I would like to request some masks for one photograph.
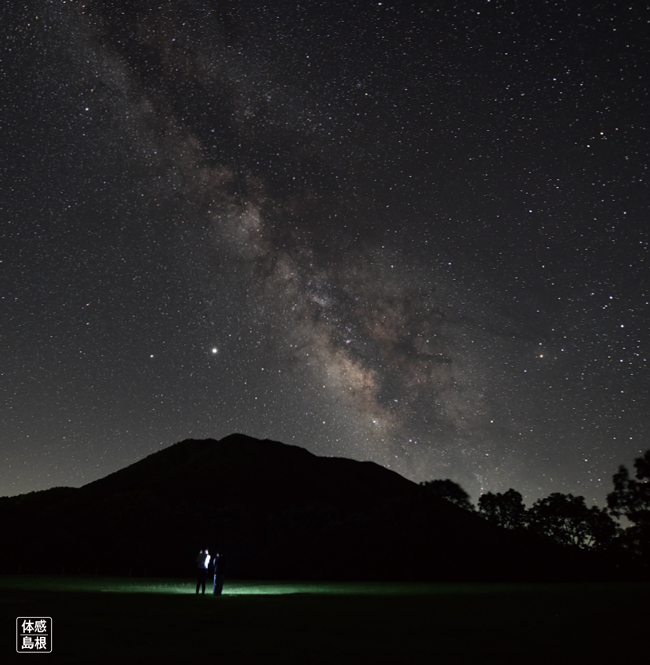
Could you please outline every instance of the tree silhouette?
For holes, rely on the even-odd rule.
[[[611,512],[617,517],[625,516],[632,524],[624,533],[623,540],[626,547],[631,548],[634,552],[643,556],[650,562],[650,449],[644,455],[634,460],[634,465],[636,469],[636,479],[632,478],[627,468],[623,464],[619,467],[618,471],[613,477],[614,491],[607,496],[607,502]]]
[[[484,494],[479,498],[478,505],[479,510],[486,519],[506,529],[518,529],[526,527],[526,509],[524,504],[522,495],[514,489],[510,489],[504,493],[496,493],[488,492]]]
[[[465,509],[471,511],[475,510],[468,493],[457,483],[449,479],[436,479],[420,483],[424,488],[432,494],[444,499]]]
[[[617,535],[618,527],[606,510],[594,506],[590,508],[586,505],[584,497],[558,493],[553,493],[547,497],[536,501],[528,512],[528,522],[531,529],[554,540],[562,545],[575,545],[584,549],[603,547],[610,543]]]

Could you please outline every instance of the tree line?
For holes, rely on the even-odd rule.
[[[432,480],[420,483],[430,492],[472,512],[477,512],[488,521],[508,530],[530,531],[550,539],[561,545],[572,546],[587,550],[617,551],[650,565],[650,450],[634,460],[635,476],[622,464],[613,477],[614,490],[607,494],[607,507],[587,506],[584,497],[570,494],[554,493],[537,500],[529,509],[525,506],[522,495],[512,488],[502,493],[488,492],[480,496],[477,508],[472,504],[469,495],[460,485],[449,479]]]

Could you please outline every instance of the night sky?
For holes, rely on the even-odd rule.
[[[372,460],[417,481],[451,477],[472,494],[518,488],[528,503],[557,490],[602,502],[617,468],[650,448],[649,285],[650,7],[644,2],[497,1],[365,2],[103,1],[27,0],[3,4],[0,112],[0,496],[88,483],[186,438],[221,438],[235,431],[302,446],[317,454]]]

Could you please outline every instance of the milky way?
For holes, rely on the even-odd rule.
[[[616,4],[583,14],[566,3],[530,7],[486,0],[471,8],[459,3],[352,3],[336,10],[326,3],[253,5],[210,2],[33,2],[10,11],[3,73],[12,93],[3,111],[3,346],[2,495],[92,480],[183,438],[222,437],[234,430],[303,446],[318,454],[371,459],[416,480],[450,476],[473,493],[517,487],[529,499],[559,490],[602,500],[616,467],[647,449],[647,209],[647,12]]]

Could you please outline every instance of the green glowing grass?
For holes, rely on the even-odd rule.
[[[471,594],[520,593],[539,592],[542,588],[547,592],[560,590],[564,592],[572,588],[582,591],[589,589],[617,588],[626,589],[629,585],[541,584],[504,584],[484,583],[458,584],[361,582],[293,582],[234,580],[226,579],[223,596],[252,596],[302,594],[325,595],[388,596],[404,595],[411,596],[453,594]],[[195,594],[195,580],[191,579],[54,576],[23,575],[19,576],[0,576],[0,588],[48,591],[79,591],[109,593],[136,593],[182,595]],[[211,593],[211,579],[207,579],[206,594]]]
[[[640,662],[647,645],[646,635],[650,617],[647,600],[650,585],[554,585],[322,583],[266,582],[227,580],[223,597],[196,597],[192,579],[0,576],[0,625],[5,636],[0,656],[3,665],[13,654],[11,636],[17,616],[52,616],[55,648],[47,657],[48,663],[234,663],[332,664],[363,663],[512,664],[516,665],[609,662]],[[16,663],[30,658],[16,655]]]

